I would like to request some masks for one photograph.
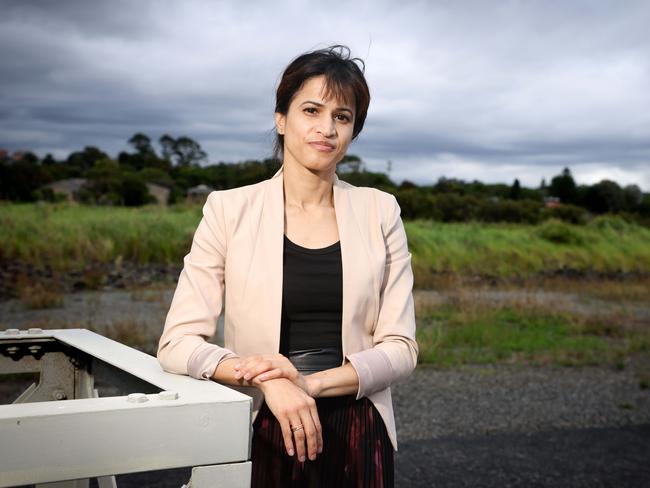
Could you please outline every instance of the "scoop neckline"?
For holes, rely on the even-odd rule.
[[[338,250],[340,247],[340,240],[332,244],[325,247],[319,248],[309,248],[301,246],[297,244],[292,241],[284,234],[284,240],[287,245],[292,248],[298,251],[309,254],[322,254],[332,252]]]

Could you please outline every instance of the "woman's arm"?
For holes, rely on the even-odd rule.
[[[280,354],[271,355],[260,355],[223,361],[215,373],[217,381],[235,385],[244,384],[240,381],[257,386],[268,380],[279,378],[287,378],[312,397],[342,396],[358,392],[359,381],[356,371],[349,362],[344,365],[308,375],[302,375],[284,355]]]
[[[238,356],[231,350],[206,342],[216,334],[217,320],[223,308],[225,265],[227,238],[225,227],[221,192],[215,191],[210,194],[203,208],[203,216],[194,234],[190,251],[184,258],[184,266],[180,276],[158,345],[157,357],[162,367],[166,371],[178,374],[186,374],[198,379],[209,380],[218,364],[225,359]]]
[[[392,383],[405,379],[413,370],[417,364],[418,346],[415,335],[416,330],[415,313],[412,293],[413,283],[413,274],[411,264],[411,255],[408,249],[406,233],[400,215],[400,207],[394,196],[389,194],[387,201],[386,220],[383,225],[386,250],[386,259],[380,293],[379,314],[372,338],[373,346],[367,349],[346,355],[359,377],[358,399],[389,387]]]
[[[330,369],[304,376],[309,394],[314,397],[327,397],[348,395],[357,393],[359,386],[359,379],[357,373],[350,363],[347,363],[342,366]]]

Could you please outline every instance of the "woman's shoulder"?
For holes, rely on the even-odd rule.
[[[396,197],[392,193],[372,187],[358,186],[353,185],[344,181],[340,181],[340,183],[354,198],[368,202],[373,202],[381,208],[389,210],[394,208],[397,203]]]

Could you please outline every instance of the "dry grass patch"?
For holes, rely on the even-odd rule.
[[[18,288],[18,294],[20,302],[30,309],[40,309],[57,308],[63,306],[63,294],[58,290],[54,290],[39,283],[33,283],[31,284],[24,284]]]

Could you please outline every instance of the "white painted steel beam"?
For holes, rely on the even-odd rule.
[[[4,405],[0,405],[0,487],[78,479],[189,466],[210,465],[235,466],[214,471],[226,473],[249,469],[252,401],[250,397],[214,382],[208,382],[163,372],[156,358],[84,329],[48,330],[40,332],[12,331],[9,335],[0,331],[0,341],[28,341],[36,338],[56,340],[133,376],[151,386],[151,390],[161,393],[134,393],[127,396],[89,398]]]

